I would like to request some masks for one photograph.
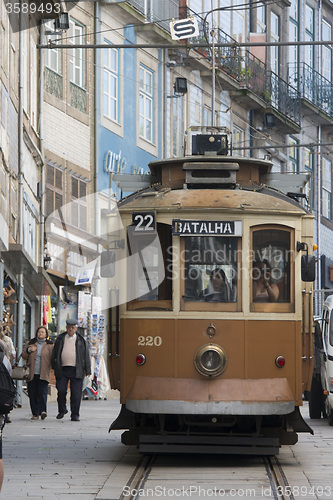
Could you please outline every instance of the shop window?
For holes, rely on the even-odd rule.
[[[139,235],[135,234],[135,226],[128,226],[128,246],[129,250],[128,267],[128,297],[134,299],[129,301],[128,309],[149,309],[153,308],[166,309],[172,309],[172,239],[171,226],[164,224],[158,223],[156,233],[149,235]]]
[[[188,236],[182,238],[181,249],[181,265],[183,272],[181,307],[184,310],[239,310],[240,286],[239,280],[238,265],[240,238],[234,237],[210,236]]]
[[[275,226],[271,226],[266,228],[258,228],[252,231],[252,253],[251,280],[252,284],[251,289],[251,311],[275,311],[288,312],[293,310],[293,290],[292,283],[293,271],[292,261],[293,235],[292,231]]]
[[[25,344],[34,336],[34,332],[31,330],[32,326],[31,317],[31,308],[30,303],[29,305],[27,301],[24,301],[23,308],[23,344]]]

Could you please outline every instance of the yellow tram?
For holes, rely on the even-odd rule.
[[[314,277],[314,257],[307,252],[312,247],[313,217],[294,199],[265,185],[265,176],[272,167],[270,161],[209,153],[152,162],[149,167],[158,182],[150,187],[134,193],[120,203],[119,210],[124,238],[112,255],[116,270],[114,278],[110,279],[109,291],[113,297],[109,315],[109,371],[112,388],[120,390],[121,412],[109,429],[124,429],[122,443],[137,445],[141,452],[189,452],[277,454],[280,445],[297,443],[297,432],[313,432],[302,419],[299,410],[304,392],[308,391],[312,376],[311,288]],[[226,141],[224,136],[211,136],[208,141]]]

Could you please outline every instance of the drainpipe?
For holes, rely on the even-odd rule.
[[[99,79],[99,68],[100,58],[97,60],[99,52],[95,47],[94,52],[94,118],[94,182],[95,212],[94,216],[95,228],[95,236],[101,236],[101,230],[100,213],[98,184],[99,172],[99,151],[98,140],[99,136],[98,131],[99,122],[98,120],[99,116],[98,113],[100,97],[99,88],[100,90]],[[98,0],[94,5],[94,43],[97,44],[100,31],[100,6]],[[100,286],[100,280],[95,280],[95,294],[99,296]]]
[[[94,180],[95,202],[95,234],[98,235],[100,234],[100,215],[98,199],[98,177],[99,173],[98,171],[99,165],[98,142],[98,109],[99,103],[98,101],[100,96],[98,91],[100,87],[99,86],[99,74],[98,67],[99,59],[97,62],[97,57],[98,53],[97,49],[94,49],[94,60],[95,64],[94,77],[94,161],[95,165],[94,172]],[[97,44],[99,40],[98,39],[98,34],[100,31],[99,6],[99,2],[95,2],[94,7],[94,43]]]
[[[321,217],[321,148],[320,144],[321,140],[321,126],[317,126],[317,141],[318,145],[317,154],[317,215],[317,243],[318,247],[317,252],[318,257],[317,270],[317,282],[318,290],[321,290],[321,236],[320,223]],[[322,297],[320,291],[319,293],[317,303],[318,307],[317,314],[320,314],[322,306]]]
[[[162,92],[163,98],[163,130],[162,137],[163,145],[162,154],[162,158],[167,158],[167,146],[166,148],[167,140],[167,122],[168,124],[167,117],[168,113],[167,100],[167,68],[166,64],[168,55],[168,49],[162,49],[162,66],[163,78],[162,76],[163,84]]]
[[[19,194],[18,198],[19,202],[18,219],[19,236],[18,241],[23,249],[23,170],[23,149],[24,145],[23,134],[23,59],[22,55],[23,49],[23,38],[22,33],[24,28],[23,23],[23,18],[22,9],[20,9],[19,16],[19,81],[18,124],[18,166]],[[17,277],[17,296],[18,300],[17,311],[17,345],[18,355],[23,351],[23,308],[24,292],[23,275],[21,271]],[[17,403],[20,407],[22,403],[22,381],[17,381]],[[23,0],[19,0],[21,5]],[[19,363],[23,363],[21,359]]]
[[[39,264],[43,269],[44,265],[44,238],[45,222],[44,218],[45,214],[45,209],[44,205],[45,201],[45,176],[44,153],[43,130],[43,105],[44,83],[43,73],[44,71],[44,56],[45,52],[44,49],[39,49],[39,119],[39,146],[42,159],[40,179],[40,206],[39,239]],[[40,25],[40,44],[44,44],[44,37],[43,24],[41,20]]]
[[[212,105],[212,115],[211,124],[213,128],[215,124],[215,76],[216,72],[215,61],[215,37],[214,24],[211,32],[212,40]]]

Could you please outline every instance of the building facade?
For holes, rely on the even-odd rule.
[[[54,18],[40,20],[10,15],[2,3],[0,14],[0,85],[0,168],[1,204],[0,223],[1,278],[16,292],[1,300],[4,320],[10,327],[18,350],[43,319],[43,296],[50,296],[53,315],[49,324],[54,334],[60,329],[57,314],[59,297],[66,306],[64,290],[80,289],[77,283],[81,272],[89,270],[105,247],[106,219],[118,199],[150,182],[148,164],[151,160],[181,155],[191,150],[191,135],[200,127],[228,130],[232,138],[231,146],[234,154],[271,159],[273,166],[267,183],[296,196],[315,215],[318,264],[316,289],[333,288],[332,203],[332,44],[321,43],[332,40],[333,6],[330,0],[284,1],[278,4],[256,3],[244,10],[236,1],[216,0],[130,0],[126,2],[80,2],[68,5],[68,27],[60,30]],[[187,19],[192,17],[198,22],[199,36],[177,42],[170,35],[171,19]],[[177,78],[186,78],[188,92],[177,95],[174,86]],[[98,295],[99,282],[91,272],[86,283]],[[195,43],[207,43],[210,47],[190,47]],[[79,47],[90,43],[90,48]]]

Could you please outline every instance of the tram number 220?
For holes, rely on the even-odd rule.
[[[141,346],[161,346],[162,344],[162,338],[159,336],[151,337],[153,336],[149,336],[143,337],[145,336],[139,336],[138,339],[138,345]]]

